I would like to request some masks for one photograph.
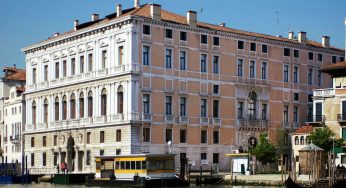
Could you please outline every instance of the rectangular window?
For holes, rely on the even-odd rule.
[[[181,31],[180,32],[180,40],[183,41],[187,41],[187,32]]]
[[[45,147],[46,147],[47,141],[46,136],[43,136],[42,141],[42,146]]]
[[[67,61],[65,60],[63,60],[63,77],[66,77],[67,73]]]
[[[150,95],[148,94],[143,94],[143,113],[146,114],[150,114]]]
[[[48,79],[48,73],[49,75],[48,69],[48,65],[45,65],[44,68],[44,81],[47,81]]]
[[[33,137],[31,137],[31,147],[35,147],[35,138]]]
[[[237,105],[237,115],[238,119],[243,119],[243,102],[238,102]]]
[[[314,59],[314,55],[313,52],[308,52],[308,58],[309,60],[313,60]]]
[[[143,60],[143,63],[142,61],[143,65],[147,65],[148,66],[150,61],[149,56],[150,51],[150,47],[148,46],[143,46],[143,58],[142,56]]]
[[[284,107],[283,116],[283,120],[286,124],[288,121],[288,106],[285,105]]]
[[[166,143],[170,141],[174,141],[172,140],[173,136],[172,133],[172,129],[166,129]]]
[[[53,157],[53,165],[56,166],[58,165],[58,153],[56,152],[54,152]]]
[[[262,120],[267,120],[267,104],[262,104]]]
[[[207,54],[201,54],[201,62],[200,62],[201,64],[200,67],[201,65],[200,70],[202,72],[207,72]]]
[[[93,54],[91,53],[89,54],[88,55],[88,71],[93,71]]]
[[[332,56],[332,63],[336,63],[337,61],[337,57],[336,56]]]
[[[261,79],[265,79],[263,80],[267,79],[267,62],[262,62],[261,69]]]
[[[53,140],[53,145],[56,146],[57,146],[58,136],[56,135],[54,135]]]
[[[143,34],[148,35],[150,35],[151,34],[150,27],[149,25],[143,25]]]
[[[150,128],[143,128],[143,142],[150,142]]]
[[[184,51],[180,51],[180,70],[186,70],[186,52]]]
[[[312,85],[313,83],[312,76],[313,78],[313,69],[308,69],[308,85]]]
[[[32,71],[32,83],[35,84],[36,84],[37,77],[35,76],[37,76],[36,73],[36,68],[33,68]]]
[[[284,48],[284,56],[290,56],[290,49],[288,48]]]
[[[165,37],[169,39],[172,39],[173,35],[173,30],[171,29],[165,29]]]
[[[284,65],[283,69],[284,67],[284,70],[283,75],[284,73],[283,80],[285,82],[289,82],[289,66],[288,65]]]
[[[45,166],[46,166],[46,153],[44,153],[46,152],[42,153],[42,165]]]
[[[85,62],[84,55],[82,55],[82,57],[81,55],[79,59],[80,65],[80,73],[84,73],[84,66]]]
[[[219,85],[215,84],[213,86],[213,94],[219,94]]]
[[[237,62],[237,76],[242,77],[243,75],[243,59],[238,59]]]
[[[171,69],[172,67],[172,50],[170,49],[166,49],[165,52],[165,68]]]
[[[213,118],[219,118],[219,100],[213,100]]]
[[[201,117],[207,117],[207,99],[201,99]]]
[[[201,160],[207,160],[207,153],[201,153]]]
[[[201,37],[201,43],[203,44],[207,44],[208,42],[208,40],[207,35],[203,35],[203,34],[199,37]]]
[[[55,65],[55,79],[58,79],[59,77],[59,62],[56,62]]]
[[[75,75],[75,65],[76,67],[75,62],[75,58],[71,58],[71,75]]]
[[[293,119],[294,123],[298,123],[298,107],[296,106],[294,106],[293,113]]]
[[[262,53],[268,53],[268,46],[264,44],[262,44]]]
[[[186,97],[180,97],[180,116],[186,116]]]
[[[206,144],[207,142],[207,130],[201,130],[201,143]]]
[[[213,153],[213,164],[219,164],[219,153]]]
[[[294,101],[298,101],[299,99],[299,93],[294,93],[293,96]]]
[[[118,59],[119,65],[123,65],[124,63],[124,50],[123,46],[119,46],[118,48],[118,52],[119,56]]]
[[[87,139],[86,140],[87,144],[90,144],[91,142],[91,132],[87,132]]]
[[[100,151],[100,156],[103,156],[104,154],[104,150],[100,150],[99,153]]]
[[[219,56],[213,56],[213,74],[219,74]]]
[[[255,61],[250,61],[249,73],[249,77],[251,78],[255,78],[255,72],[256,68],[255,65]]]
[[[172,96],[166,96],[166,101],[165,106],[166,112],[165,110],[166,114],[167,115],[172,115]]]
[[[91,151],[89,150],[87,150],[86,157],[86,165],[90,165],[91,163]]]
[[[219,144],[219,131],[213,131],[213,144]]]
[[[102,50],[102,54],[101,57],[102,61],[101,59],[102,65],[102,69],[106,68],[107,60],[107,50]]]
[[[238,46],[237,44],[238,49],[244,49],[244,41],[238,41]]]
[[[34,153],[31,153],[31,166],[35,166],[35,157]]]
[[[100,143],[104,143],[105,139],[105,135],[104,131],[100,131]]]
[[[121,130],[119,129],[117,130],[116,131],[116,142],[121,142],[122,138],[121,140]]]
[[[250,43],[250,51],[256,51],[256,43]]]
[[[299,58],[299,54],[300,56],[299,51],[300,50],[294,50],[294,56],[295,58]]]
[[[340,58],[340,62],[344,61],[345,59],[345,58],[341,56]]]
[[[213,37],[213,45],[218,46],[219,46],[219,37]]]
[[[187,137],[186,130],[185,129],[181,129],[180,132],[180,143],[186,143],[186,135]]]
[[[323,59],[323,54],[318,54],[318,61],[322,61]]]
[[[322,84],[323,79],[322,78],[322,73],[319,69],[319,71],[317,71],[317,78],[318,86],[321,86]]]
[[[294,83],[298,83],[299,81],[299,69],[296,65],[294,68],[293,77],[293,81]]]

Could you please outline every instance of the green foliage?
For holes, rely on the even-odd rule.
[[[309,143],[311,142],[316,145],[320,147],[326,151],[328,151],[332,150],[333,146],[333,141],[331,137],[335,137],[335,133],[327,127],[323,127],[325,128],[319,128],[314,130],[313,132],[308,138]],[[341,147],[343,143],[343,139],[335,139],[334,147]]]
[[[254,154],[255,155],[257,160],[258,160],[263,163],[261,164],[271,163],[276,161],[276,152],[275,147],[267,138],[267,134],[265,133],[260,135],[260,141],[258,145],[252,150],[252,154]]]

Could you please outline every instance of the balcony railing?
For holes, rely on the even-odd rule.
[[[173,122],[173,116],[171,115],[166,115],[165,118],[165,122]]]
[[[189,122],[189,118],[185,116],[180,116],[179,118],[179,122],[182,123],[188,123]]]
[[[152,115],[150,114],[142,114],[142,120],[145,121],[152,121]]]
[[[212,122],[210,122],[214,125],[219,125],[221,123],[221,119],[219,118],[212,118]]]
[[[337,114],[337,120],[339,123],[343,123],[346,122],[346,114]]]
[[[320,124],[325,122],[325,116],[323,115],[309,115],[311,116],[307,116],[306,124],[307,123],[315,123]]]
[[[209,118],[207,117],[201,117],[200,119],[200,123],[203,124],[209,124]]]
[[[265,129],[268,128],[269,124],[267,119],[265,117],[261,118],[257,118],[257,117],[253,115],[250,115],[246,117],[239,117],[238,122],[237,120],[238,129],[259,129],[260,131]]]
[[[334,97],[335,95],[335,90],[333,88],[329,88],[327,89],[321,89],[313,90],[313,96],[316,97]]]

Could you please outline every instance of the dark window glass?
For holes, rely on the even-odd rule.
[[[187,134],[186,136],[186,131],[187,130],[183,129],[181,130],[180,131],[180,143],[186,143],[186,138]]]
[[[322,61],[323,59],[323,54],[318,54],[318,61]]]
[[[308,54],[308,58],[309,60],[313,60],[314,59],[313,52],[309,52]]]
[[[117,142],[121,142],[121,130],[116,130],[116,140]]]
[[[294,50],[294,56],[295,58],[299,58],[299,50]]]
[[[238,49],[244,49],[244,41],[238,41]]]
[[[143,46],[143,58],[142,56],[143,60],[143,65],[149,65],[149,57],[150,47],[148,46]]]
[[[143,128],[143,142],[150,142],[150,128]]]
[[[219,46],[219,37],[213,37],[213,45],[218,46]]]
[[[143,25],[143,34],[150,35],[151,34],[150,30],[150,26],[148,25]]]
[[[173,33],[172,29],[167,29],[166,28],[165,33],[166,38],[172,39],[173,35]]]
[[[284,56],[290,56],[290,49],[288,48],[284,48]]]
[[[299,100],[299,93],[294,93],[294,100],[297,101]]]
[[[250,51],[256,51],[256,43],[250,43]]]
[[[207,144],[207,131],[205,130],[201,130],[201,143],[205,144],[206,142]]]
[[[213,100],[213,118],[219,118],[219,100]]]
[[[219,153],[213,153],[213,164],[218,164],[219,162]]]
[[[105,137],[104,131],[100,131],[100,143],[104,143]]]
[[[207,35],[201,35],[201,43],[203,44],[207,44],[208,42],[208,40]]]
[[[213,144],[219,144],[219,131],[213,131]]]
[[[268,46],[264,44],[262,44],[262,53],[268,53]]]
[[[166,143],[170,141],[174,141],[172,140],[173,136],[172,133],[172,129],[166,129]]]
[[[187,41],[187,32],[181,31],[180,32],[180,40],[183,41]]]

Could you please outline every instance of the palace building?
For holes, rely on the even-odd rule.
[[[26,104],[25,143],[24,153],[28,158],[29,168],[52,168],[65,160],[72,172],[95,172],[95,156],[103,156],[146,153],[156,154],[172,152],[175,156],[175,165],[179,166],[181,158],[187,157],[193,166],[219,164],[221,169],[229,168],[228,159],[225,155],[242,148],[247,150],[249,137],[258,138],[260,133],[267,132],[272,142],[277,143],[277,131],[282,130],[285,134],[285,141],[289,140],[288,133],[306,121],[306,114],[313,114],[312,89],[327,87],[331,82],[330,76],[319,71],[322,65],[334,63],[344,59],[344,50],[332,47],[328,36],[322,36],[322,44],[307,39],[307,33],[299,32],[297,38],[292,31],[287,38],[267,35],[228,28],[224,24],[216,25],[199,22],[195,11],[188,11],[185,17],[163,9],[157,4],[140,5],[136,0],[134,8],[122,9],[121,5],[115,6],[116,12],[102,18],[97,14],[93,14],[90,22],[80,23],[75,19],[72,30],[62,34],[57,33],[48,39],[21,49],[26,55],[27,85],[25,95]]]

